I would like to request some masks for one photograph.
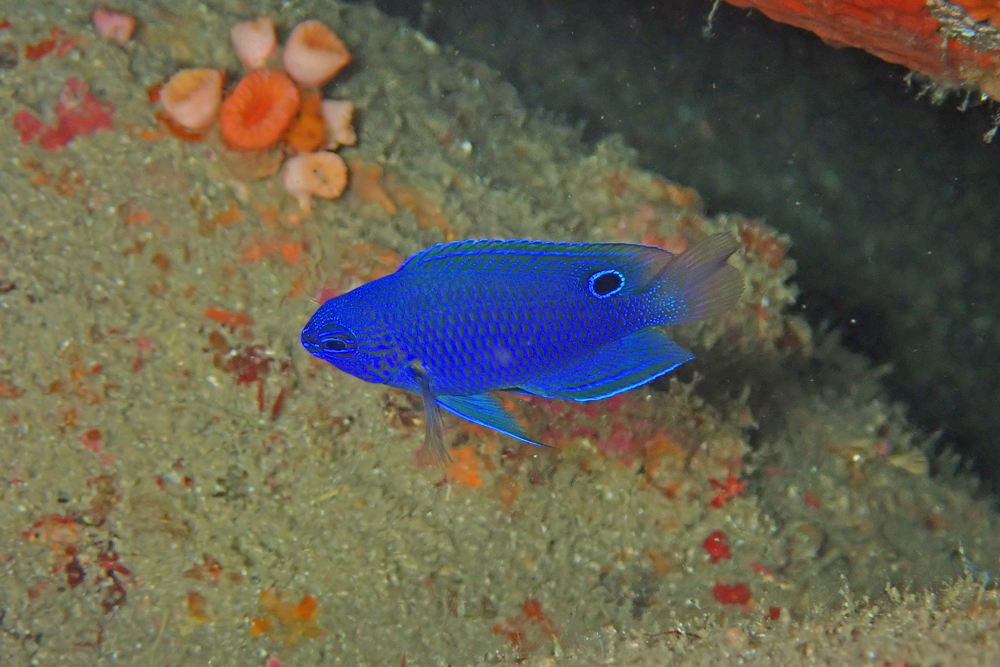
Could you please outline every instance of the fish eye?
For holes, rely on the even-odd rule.
[[[610,269],[596,272],[588,279],[588,289],[591,294],[598,298],[606,298],[618,293],[624,288],[624,276],[618,271]]]
[[[332,353],[338,357],[344,357],[352,355],[357,349],[357,343],[355,338],[352,334],[345,332],[331,332],[321,334],[318,343],[321,350],[325,352]]]

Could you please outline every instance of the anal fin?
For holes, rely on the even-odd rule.
[[[527,443],[538,446],[547,446],[528,438],[525,429],[497,398],[486,393],[466,396],[438,396],[437,400],[442,407],[456,415],[470,421],[490,428]]]
[[[540,396],[578,401],[587,401],[605,398],[644,384],[666,373],[693,358],[692,354],[681,347],[659,328],[649,327],[612,342],[591,353],[538,375],[522,386],[523,390]]]

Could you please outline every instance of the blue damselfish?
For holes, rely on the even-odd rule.
[[[426,410],[426,449],[443,461],[447,459],[441,433],[441,409],[534,445],[523,427],[489,391],[504,390],[577,401],[599,400],[646,383],[693,358],[660,328],[723,313],[739,299],[743,289],[743,276],[726,262],[739,246],[729,233],[705,238],[678,256],[655,247],[632,244],[470,240],[436,245],[410,258],[394,273],[324,302],[301,333],[302,344],[310,353],[363,380],[421,393]]]

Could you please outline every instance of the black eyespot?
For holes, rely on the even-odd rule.
[[[588,288],[591,294],[598,298],[605,298],[616,294],[622,290],[624,286],[624,278],[622,274],[615,270],[603,270],[597,272],[590,276],[588,283]]]
[[[322,344],[323,349],[327,351],[339,352],[344,351],[347,347],[346,342],[342,339],[338,339],[325,340]]]

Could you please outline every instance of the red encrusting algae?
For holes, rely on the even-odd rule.
[[[730,474],[724,483],[713,478],[709,480],[710,484],[715,488],[719,490],[710,502],[710,507],[718,509],[723,506],[736,496],[742,493],[747,488],[747,482],[742,481]]]
[[[495,624],[492,629],[493,634],[506,637],[513,647],[520,654],[527,654],[538,649],[546,638],[557,638],[560,633],[558,628],[544,612],[538,598],[528,598],[521,607],[521,611],[516,617],[507,619],[504,623]]]
[[[732,585],[720,583],[716,583],[712,590],[713,597],[722,604],[733,605],[748,605],[751,601],[752,597],[751,590],[748,583],[740,582]]]
[[[471,487],[476,488],[483,486],[479,470],[481,463],[477,454],[472,446],[464,446],[453,452],[453,459],[448,468],[446,474],[448,480]]]
[[[57,56],[61,57],[76,44],[76,39],[69,37],[65,37],[62,29],[56,26],[52,26],[49,31],[49,38],[25,46],[25,58],[29,60],[37,60],[55,51]],[[0,27],[9,27],[10,23],[5,21],[6,25]]]
[[[286,643],[293,643],[303,638],[316,638],[323,634],[318,625],[319,607],[316,598],[309,594],[305,594],[296,605],[282,602],[285,596],[270,589],[261,592],[260,605],[268,612],[266,616],[255,617],[250,620],[250,634],[252,638],[257,638],[274,629],[275,619],[283,631],[283,637]]]
[[[24,390],[8,382],[0,383],[0,399],[12,400],[24,395]]]
[[[204,313],[204,317],[234,329],[242,327],[248,327],[253,326],[253,319],[242,313],[234,313],[212,306],[207,309]]]
[[[709,557],[711,563],[715,564],[724,559],[729,560],[731,556],[728,544],[728,538],[722,530],[715,530],[707,536],[702,545]]]

